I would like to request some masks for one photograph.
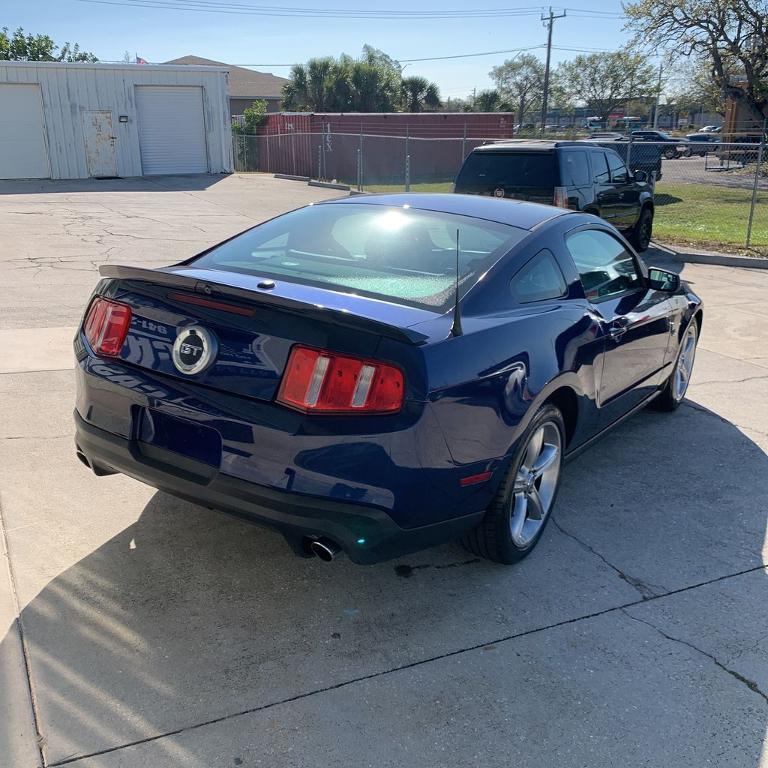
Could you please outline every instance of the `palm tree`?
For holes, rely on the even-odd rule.
[[[439,91],[436,84],[429,82],[426,78],[419,76],[410,76],[412,77],[402,78],[401,85],[402,100],[404,108],[410,112],[422,112],[425,108],[430,109],[438,108],[440,104]]]

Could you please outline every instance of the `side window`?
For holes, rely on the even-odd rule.
[[[567,238],[567,246],[579,273],[586,297],[593,302],[598,302],[642,286],[643,282],[632,256],[617,239],[604,231],[587,229],[575,233]]]
[[[562,183],[567,186],[576,186],[574,187],[587,186],[590,184],[590,172],[587,154],[585,151],[567,151],[562,153],[561,157],[562,169],[561,171]]]
[[[554,256],[549,250],[544,249],[523,266],[512,279],[510,285],[513,296],[518,303],[527,303],[560,297],[566,294],[566,282]]]
[[[619,156],[612,152],[607,153],[607,155],[611,176],[613,182],[624,183],[629,182],[629,175],[626,166]]]
[[[594,183],[607,184],[610,180],[610,174],[606,158],[606,154],[603,152],[592,152],[591,161],[592,159],[593,177]]]

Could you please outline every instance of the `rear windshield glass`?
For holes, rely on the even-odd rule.
[[[190,263],[195,267],[237,272],[321,287],[333,287],[348,292],[444,312],[451,304],[455,290],[457,254],[456,243],[458,229],[459,243],[458,255],[460,294],[464,294],[490,266],[528,233],[524,229],[459,215],[366,204],[321,205],[300,209],[265,223],[221,245]]]
[[[456,191],[485,190],[492,190],[499,187],[510,188],[540,188],[553,189],[556,185],[556,161],[554,153],[535,153],[526,151],[514,153],[484,152],[475,152],[469,155],[460,172],[456,182]]]

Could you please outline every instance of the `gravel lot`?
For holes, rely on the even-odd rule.
[[[641,412],[568,466],[554,519],[533,556],[511,569],[476,560],[452,544],[372,567],[294,559],[278,535],[154,491],[126,477],[95,478],[75,459],[71,338],[101,263],[167,264],[283,210],[339,193],[261,176],[120,181],[0,183],[0,341],[9,352],[0,362],[0,709],[0,765],[73,765],[77,768],[278,766],[565,767],[588,766],[767,766],[763,748],[768,720],[768,627],[765,530],[768,505],[768,333],[764,321],[768,271],[677,264],[707,305],[690,399],[674,415]],[[651,252],[648,260],[667,263],[670,257]]]

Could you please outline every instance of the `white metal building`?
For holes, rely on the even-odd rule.
[[[227,173],[232,171],[231,131],[227,91],[227,70],[223,67],[179,65],[137,65],[90,63],[27,62],[0,62],[0,179],[31,178],[69,179],[95,177],[123,177],[165,174]]]

